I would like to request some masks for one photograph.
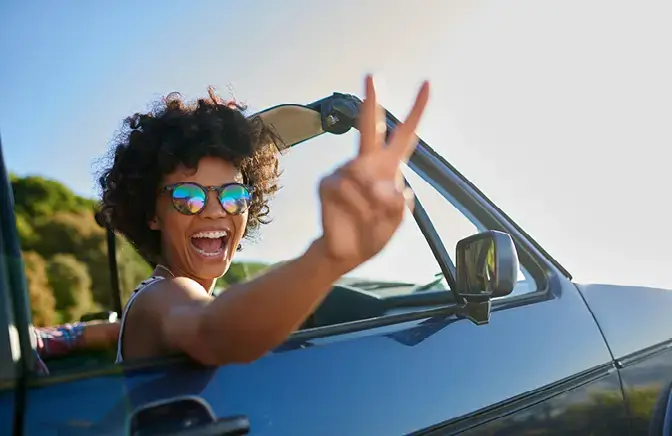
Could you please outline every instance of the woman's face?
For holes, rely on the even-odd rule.
[[[200,213],[193,215],[186,215],[176,210],[173,206],[170,192],[161,193],[156,200],[156,215],[149,224],[151,229],[160,231],[162,236],[162,257],[175,274],[185,275],[198,281],[207,288],[213,280],[225,274],[245,231],[247,220],[247,211],[239,215],[228,214],[223,208],[215,191],[209,191],[205,207]],[[194,182],[206,187],[223,185],[229,183],[243,181],[240,173],[230,162],[214,157],[205,157],[200,160],[196,171],[183,167],[164,177],[161,187],[181,182]]]

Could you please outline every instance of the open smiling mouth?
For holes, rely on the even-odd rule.
[[[190,241],[192,246],[196,252],[205,257],[215,258],[221,256],[226,251],[229,237],[228,231],[205,231],[191,235]]]

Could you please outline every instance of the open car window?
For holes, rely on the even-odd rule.
[[[269,266],[299,256],[321,232],[319,202],[317,187],[321,178],[354,156],[357,149],[358,134],[354,129],[342,135],[325,134],[286,150],[281,158],[281,189],[271,204],[271,223],[262,227],[258,240],[245,243],[243,251],[237,255],[237,263],[222,281],[220,290],[227,284],[258,273]],[[400,228],[385,248],[378,255],[341,278],[337,284],[349,286],[386,298],[430,291],[446,291],[450,289],[438,263],[411,213],[407,210]],[[487,229],[472,217],[457,203],[439,190],[408,166],[402,165],[403,173],[427,213],[450,256],[454,257],[455,246],[459,240]],[[521,266],[518,282],[512,295],[527,293],[535,290],[534,281],[528,281],[529,274]]]
[[[317,187],[321,178],[354,156],[356,152],[358,133],[353,130],[343,135],[323,135],[296,146],[285,152],[281,159],[282,176],[280,182],[281,188],[271,205],[271,223],[262,227],[257,241],[244,243],[243,250],[236,259],[243,266],[247,265],[247,274],[255,274],[265,267],[300,255],[321,232],[320,209]],[[407,211],[400,229],[381,253],[342,278],[339,283],[385,296],[397,295],[411,292],[414,287],[433,281],[439,266],[410,212]]]
[[[459,241],[474,234],[489,230],[483,225],[446,192],[442,192],[419,174],[412,170],[409,166],[403,165],[402,170],[405,178],[413,189],[416,196],[426,211],[450,256],[454,260],[456,246]],[[523,264],[519,264],[518,279],[511,294],[501,298],[509,298],[516,295],[520,295],[536,291],[537,287],[534,280]],[[424,289],[428,290],[449,289],[444,276],[437,270],[436,280],[427,284]]]

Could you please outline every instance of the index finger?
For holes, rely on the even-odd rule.
[[[391,136],[389,143],[389,147],[400,160],[405,161],[410,157],[418,141],[415,131],[421,119],[427,104],[429,97],[429,84],[426,80],[422,85],[417,95],[413,106],[405,121],[397,126]]]
[[[379,114],[375,86],[371,75],[367,75],[365,81],[365,99],[360,107],[360,113],[358,119],[358,129],[360,133],[359,150],[359,155],[363,155],[374,151],[379,140],[378,126],[377,126]]]

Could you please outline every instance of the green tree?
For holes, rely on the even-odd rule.
[[[122,304],[126,303],[130,297],[131,293],[139,283],[149,277],[152,273],[152,269],[148,263],[144,260],[131,244],[122,237],[118,236],[116,239],[118,271],[119,275],[119,282],[121,290]]]
[[[84,212],[73,213],[69,212],[59,212],[52,216],[36,218],[34,228],[36,233],[40,235],[39,245],[35,248],[43,257],[49,258],[58,254],[70,254],[86,265],[91,282],[91,289],[94,299],[97,303],[106,307],[111,307],[111,284],[107,261],[106,237],[105,230],[98,226],[92,213]]]
[[[22,249],[29,251],[35,248],[39,239],[37,234],[36,234],[30,221],[25,215],[20,215],[16,215],[16,225],[21,244]]]
[[[92,214],[83,212],[57,212],[52,215],[36,217],[33,221],[33,229],[39,236],[39,243],[36,249],[43,257],[47,258],[60,253],[68,253],[73,254],[81,260],[85,260],[91,251],[100,250],[104,242],[104,232],[102,228],[98,227]]]
[[[79,319],[81,315],[95,310],[93,299],[91,292],[91,280],[86,265],[76,259],[73,255],[67,254],[56,254],[47,262],[47,272],[50,285],[53,291],[56,302],[55,308],[62,313],[64,319],[73,320]]]
[[[15,207],[15,211],[19,214],[23,214],[31,217],[40,216],[48,216],[60,211],[75,212],[86,210],[92,210],[95,204],[94,201],[75,195],[72,191],[62,184],[56,181],[46,179],[42,177],[36,176],[18,177],[13,174],[10,178],[14,195]]]
[[[241,282],[253,277],[269,267],[267,264],[259,262],[232,262],[227,272],[223,277],[219,279],[217,285],[220,286],[227,286]]]
[[[41,326],[52,325],[57,320],[55,309],[55,299],[49,285],[46,267],[46,263],[40,255],[34,252],[23,252],[22,255],[26,273],[26,277],[34,325]]]

